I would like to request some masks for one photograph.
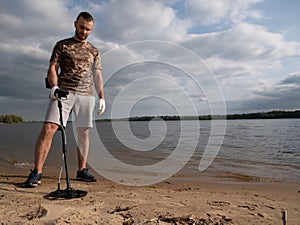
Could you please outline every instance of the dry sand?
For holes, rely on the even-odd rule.
[[[56,172],[45,174],[40,187],[25,189],[15,185],[25,180],[27,175],[20,171],[0,171],[0,220],[1,224],[90,224],[135,224],[139,225],[170,224],[212,224],[216,225],[227,224],[249,225],[258,224],[284,224],[284,217],[287,218],[286,225],[300,225],[300,185],[274,182],[224,182],[192,181],[176,176],[159,184],[142,187],[134,187],[117,184],[98,176],[96,183],[85,183],[77,181],[71,179],[71,186],[75,189],[88,191],[86,197],[66,200],[62,199],[50,200],[47,195],[57,189],[57,179]],[[62,188],[65,189],[65,181],[62,181]]]

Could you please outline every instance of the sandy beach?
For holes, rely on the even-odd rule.
[[[114,183],[98,175],[96,183],[84,183],[71,179],[71,188],[88,191],[86,197],[71,199],[49,199],[48,194],[57,189],[57,170],[45,170],[41,185],[36,188],[20,188],[17,184],[25,180],[24,169],[17,168],[9,171],[1,170],[0,179],[1,186],[0,203],[0,218],[1,224],[102,224],[145,224],[149,225],[160,224],[235,224],[242,225],[265,224],[281,224],[298,225],[300,220],[300,184],[269,182],[247,182],[240,180],[225,182],[193,181],[178,175],[162,183],[144,187],[128,186]],[[65,181],[63,180],[61,189],[65,189]]]
[[[72,139],[72,132],[67,132],[70,136],[68,144],[70,151],[68,155],[68,165],[72,188],[89,192],[85,197],[70,199],[55,199],[49,198],[49,194],[57,189],[61,150],[60,135],[56,137],[43,172],[42,184],[36,188],[21,188],[18,184],[26,180],[29,170],[33,166],[32,161],[35,136],[40,124],[6,125],[1,127],[0,176],[0,224],[6,225],[15,224],[29,225],[42,224],[50,225],[59,224],[86,225],[90,224],[135,225],[180,225],[185,224],[192,225],[225,225],[229,224],[242,225],[266,224],[273,225],[300,225],[300,188],[298,150],[299,141],[295,138],[294,142],[287,138],[290,133],[285,136],[279,131],[279,136],[262,132],[262,140],[258,141],[257,137],[253,138],[253,134],[256,130],[258,124],[253,121],[248,129],[249,134],[245,134],[245,127],[249,121],[241,121],[228,127],[231,136],[224,141],[223,148],[218,156],[206,171],[199,172],[198,167],[201,156],[200,151],[196,152],[191,160],[174,176],[157,184],[146,186],[128,186],[113,182],[98,174],[90,167],[91,173],[97,176],[97,183],[85,183],[74,180],[76,173],[77,164],[76,155],[73,151],[76,146]],[[134,155],[128,155],[123,149],[112,153],[133,164],[139,158]],[[118,149],[114,139],[109,139],[110,133],[106,134],[104,138],[112,149]],[[291,124],[285,121],[277,121],[277,127],[283,123],[289,128]],[[158,151],[154,154],[159,159],[165,156]],[[63,190],[67,187],[63,178],[60,185]],[[145,160],[151,159],[153,154],[143,158]],[[285,148],[286,143],[295,148]],[[122,177],[120,173],[125,171],[113,171]],[[168,144],[165,149],[173,149]],[[240,123],[245,125],[240,128]],[[14,141],[17,136],[19,141]],[[242,131],[244,136],[240,138]],[[109,125],[105,123],[100,126]],[[267,130],[262,126],[263,131]],[[104,126],[103,130],[108,131]]]

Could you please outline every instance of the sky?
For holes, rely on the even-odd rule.
[[[96,118],[117,118],[131,116],[156,115],[194,115],[246,113],[276,110],[295,110],[300,108],[300,26],[298,26],[300,2],[296,0],[281,1],[277,0],[141,0],[51,0],[0,0],[0,69],[0,114],[13,114],[21,116],[26,120],[43,120],[48,101],[49,90],[45,88],[44,82],[52,49],[56,42],[74,35],[74,27],[73,23],[79,12],[88,11],[93,15],[95,22],[94,28],[88,40],[101,51],[106,104],[108,108],[101,117],[95,115]]]

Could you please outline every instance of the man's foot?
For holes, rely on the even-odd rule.
[[[88,172],[88,168],[85,168],[80,171],[77,171],[76,181],[77,180],[87,182],[95,182],[96,180],[97,179]]]
[[[36,169],[32,170],[29,171],[31,171],[26,181],[25,181],[23,185],[29,187],[36,187],[40,184],[41,184],[42,173],[40,173],[38,174]]]

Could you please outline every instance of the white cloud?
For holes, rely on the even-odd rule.
[[[208,2],[209,1],[203,0],[187,0],[185,4],[185,11],[186,17],[195,22],[200,22],[203,24],[207,25],[214,24],[220,22],[220,20],[227,16],[228,13],[232,5],[232,1],[230,0],[212,0]]]
[[[230,21],[236,24],[243,22],[248,19],[256,19],[256,20],[264,18],[264,17],[260,11],[256,9],[251,9],[251,5],[252,6],[263,1],[264,0],[233,0],[231,4],[232,8],[229,14],[229,17]]]
[[[227,27],[235,24],[239,24],[251,19],[259,20],[264,18],[263,14],[259,10],[250,8],[258,3],[262,2],[262,0],[213,0],[209,1],[201,0],[186,0],[188,1],[183,1],[185,5],[185,19],[191,22],[194,26],[198,26],[199,23],[205,26],[216,25],[218,29],[223,27]]]
[[[280,110],[294,110],[299,109],[300,105],[300,98],[299,100],[300,92],[300,72],[293,72],[281,80],[277,82],[271,79],[262,79],[258,80],[257,84],[258,86],[250,88],[252,89],[251,95],[250,95],[243,99],[241,95],[239,98],[233,99],[227,102],[227,107],[231,109],[232,112],[247,112],[251,111],[253,112],[257,111]]]
[[[38,39],[42,42],[43,41],[39,39],[49,36],[55,36],[69,33],[72,29],[73,18],[69,10],[64,7],[64,2],[57,0],[49,1],[43,0],[39,1],[29,0],[17,0],[13,2],[9,1],[5,1],[2,6],[0,10],[1,18],[1,27],[4,26],[5,28],[5,32],[1,32],[0,36],[2,40],[7,40],[9,37],[9,41],[16,40],[14,41],[20,40],[23,42],[29,42],[32,40]]]
[[[260,75],[268,71],[277,70],[281,68],[281,61],[283,57],[292,56],[300,56],[300,44],[298,43],[285,41],[282,35],[278,33],[274,33],[270,32],[263,27],[259,25],[245,23],[241,23],[225,31],[206,34],[197,34],[189,35],[188,39],[182,44],[188,48],[192,49],[204,59],[217,75],[232,77],[239,76]]]
[[[177,18],[174,9],[169,6],[163,4],[163,2],[152,0],[129,1],[131,0],[118,1],[112,0],[97,9],[96,16],[102,21],[99,25],[100,30],[98,34],[106,40],[113,40],[119,42],[129,42],[148,39],[166,39],[172,41],[177,41],[181,40],[185,37],[189,24],[184,21]]]

